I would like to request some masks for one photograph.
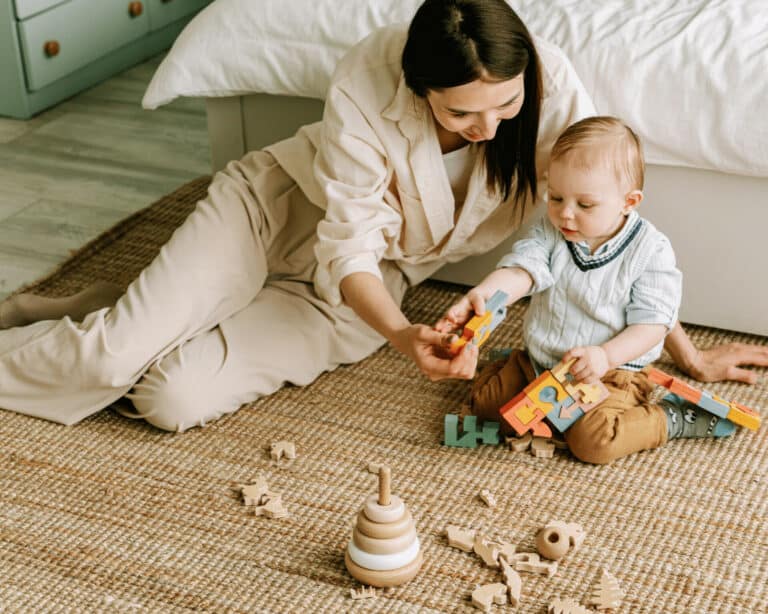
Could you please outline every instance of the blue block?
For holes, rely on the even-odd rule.
[[[575,423],[575,422],[585,415],[583,411],[579,406],[573,412],[573,417],[569,419],[559,417],[559,408],[557,411],[553,410],[548,413],[546,417],[559,432],[563,433]],[[567,407],[573,404],[573,399],[568,398],[568,402],[563,405]]]
[[[508,298],[508,294],[498,289],[488,300],[485,304],[486,310],[496,312],[502,310],[506,311],[505,303]]]
[[[726,403],[715,400],[710,393],[703,391],[698,406],[707,411],[721,418],[727,418],[731,407]]]

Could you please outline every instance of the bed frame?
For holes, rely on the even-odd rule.
[[[768,225],[768,178],[742,176],[697,169],[649,164],[647,169],[645,190],[646,200],[641,207],[641,213],[655,224],[669,237],[676,252],[679,266],[684,274],[684,288],[680,319],[685,322],[768,336],[768,286],[765,269],[768,262],[765,249]],[[213,170],[219,171],[228,161],[292,135],[300,125],[318,120],[322,113],[322,101],[315,99],[261,94],[235,97],[210,98],[206,101]],[[443,267],[434,277],[441,280],[470,285],[477,283],[496,263],[506,248],[505,243],[489,253]]]

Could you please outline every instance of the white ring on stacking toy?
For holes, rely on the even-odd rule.
[[[353,531],[353,540],[358,548],[366,552],[373,554],[390,554],[400,552],[407,548],[417,537],[415,526],[413,526],[403,534],[394,537],[386,538],[376,538],[368,536],[358,531]]]
[[[378,495],[371,495],[366,500],[364,507],[364,515],[375,523],[389,523],[397,521],[403,516],[405,509],[404,504],[400,498],[393,494],[390,499],[390,504],[385,506],[378,503]]]
[[[406,549],[401,552],[393,554],[380,555],[370,554],[359,549],[354,543],[351,538],[348,544],[348,553],[353,562],[366,569],[377,571],[391,571],[406,566],[418,557],[420,549],[420,544],[417,537],[412,544]]]

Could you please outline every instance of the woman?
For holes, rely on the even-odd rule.
[[[340,364],[358,361],[389,341],[432,379],[472,376],[478,353],[470,346],[452,360],[441,357],[442,335],[428,326],[410,323],[399,308],[406,287],[421,281],[446,262],[490,249],[512,232],[545,187],[540,174],[556,135],[571,123],[594,110],[570,64],[554,46],[538,40],[535,47],[524,25],[503,0],[426,0],[407,30],[396,25],[376,32],[347,53],[333,77],[322,122],[303,128],[296,136],[232,163],[214,178],[208,195],[117,302],[101,289],[58,302],[29,296],[7,302],[0,312],[5,323],[42,320],[0,332],[0,407],[71,425],[128,393],[138,416],[162,429],[181,430],[213,420],[289,382],[301,386]],[[667,343],[679,366],[704,378],[716,378],[743,360],[768,365],[768,357],[733,345],[700,354],[679,327]]]

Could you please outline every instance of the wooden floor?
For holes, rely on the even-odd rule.
[[[196,99],[182,99],[154,111],[144,111],[140,104],[144,91],[161,59],[157,57],[108,80],[27,121],[0,118],[0,300],[17,288],[43,276],[68,257],[70,253],[129,214],[147,205],[190,179],[210,173],[210,159],[203,101]]]

